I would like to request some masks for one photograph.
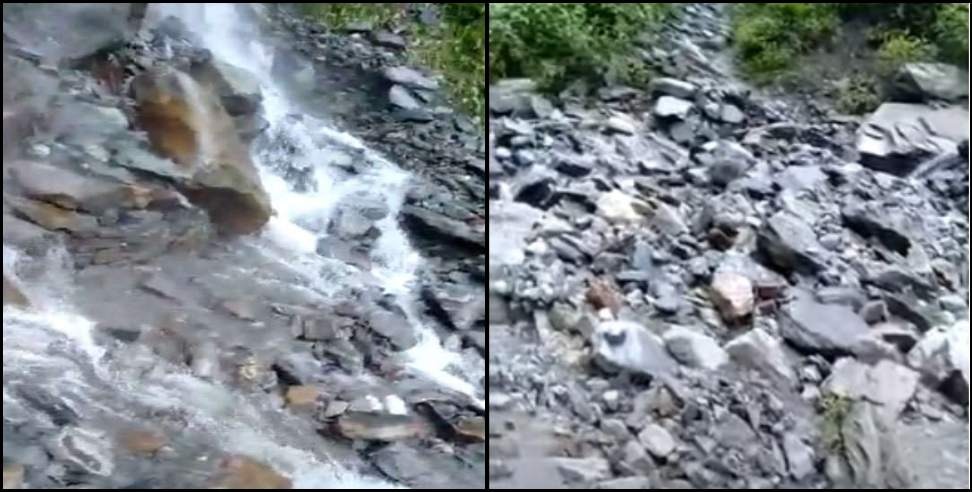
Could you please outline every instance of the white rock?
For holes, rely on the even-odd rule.
[[[638,435],[638,439],[648,452],[657,458],[662,459],[666,458],[674,452],[676,448],[676,443],[674,439],[668,431],[662,427],[656,424],[650,424]]]
[[[619,190],[614,190],[610,192],[602,194],[597,201],[597,207],[600,215],[609,221],[614,222],[632,222],[642,220],[643,217],[635,210],[634,203],[634,198]]]

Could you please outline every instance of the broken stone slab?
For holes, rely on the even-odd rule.
[[[907,176],[927,159],[954,151],[958,143],[969,139],[969,114],[967,109],[955,106],[939,109],[919,104],[885,103],[872,114],[858,133],[857,148],[861,158],[861,164],[871,169],[899,176]]]
[[[407,228],[416,235],[427,237],[433,240],[442,240],[453,241],[465,247],[481,251],[486,249],[486,236],[484,228],[474,227],[466,223],[451,218],[443,214],[430,210],[412,205],[406,205],[402,207],[401,214]]]
[[[385,78],[394,83],[398,84],[411,88],[427,90],[437,90],[439,85],[437,81],[423,75],[416,70],[402,66],[388,67],[384,69],[383,74]]]
[[[821,304],[815,301],[810,293],[800,292],[782,311],[779,317],[780,328],[783,338],[798,350],[813,354],[819,354],[830,357],[851,354],[861,339],[869,335],[869,326],[858,314],[846,306]]]
[[[598,458],[547,458],[556,468],[565,482],[572,484],[591,484],[595,482],[607,479],[611,477],[611,470],[610,463],[606,460]]]
[[[649,84],[649,92],[654,95],[658,94],[670,96],[681,99],[688,100],[694,97],[698,89],[697,85],[690,82],[668,77],[659,77],[651,80]]]
[[[821,257],[824,250],[811,226],[791,212],[782,211],[769,218],[763,228],[758,232],[757,245],[761,253],[775,267],[785,272],[796,271],[802,273],[813,274],[823,269],[824,263]]]

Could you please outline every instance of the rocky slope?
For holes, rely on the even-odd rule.
[[[614,488],[831,488],[968,487],[968,287],[968,94],[943,94],[938,88],[955,86],[948,69],[913,66],[908,102],[890,101],[865,120],[838,115],[820,101],[751,88],[733,74],[724,7],[713,4],[688,4],[660,37],[641,47],[642,59],[661,74],[647,87],[605,87],[592,98],[564,92],[554,101],[533,93],[530,81],[504,80],[490,88],[489,474],[491,487]]]
[[[485,300],[485,254],[485,148],[474,124],[449,108],[435,76],[405,65],[406,40],[388,44],[390,32],[328,32],[283,8],[222,5],[110,4],[102,5],[3,5],[4,488],[79,487],[198,488],[485,487]]]

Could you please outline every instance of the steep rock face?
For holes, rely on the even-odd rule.
[[[147,131],[156,153],[173,160],[177,166],[162,165],[150,171],[176,180],[189,200],[208,211],[213,222],[222,233],[245,234],[257,231],[268,221],[272,213],[269,197],[263,188],[257,171],[229,116],[212,94],[203,90],[188,75],[173,69],[156,69],[142,74],[135,78],[132,85],[137,104],[139,126]]]

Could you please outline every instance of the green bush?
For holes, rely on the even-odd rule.
[[[573,78],[603,79],[610,72],[630,81],[644,76],[642,67],[635,67],[627,53],[636,37],[655,28],[671,11],[670,4],[625,4],[603,3],[551,4],[524,3],[520,4],[490,4],[489,39],[490,80],[511,77],[526,77],[534,79],[543,87],[557,90]]]
[[[907,32],[894,32],[890,31],[885,34],[877,55],[879,69],[882,75],[891,75],[902,65],[906,63],[936,59],[937,55],[937,49],[924,39],[912,35]]]
[[[855,22],[855,27],[869,26],[881,41],[876,48],[878,67],[881,72],[893,69],[905,62],[937,59],[964,66],[968,64],[969,22],[968,4],[843,3],[797,4],[739,4],[733,11],[733,30],[734,40],[744,72],[756,81],[768,81],[776,78],[797,64],[800,57],[833,41],[842,23]]]
[[[841,81],[838,88],[836,98],[836,106],[839,111],[849,114],[864,114],[876,110],[881,103],[879,82],[873,75],[857,73]]]
[[[969,59],[969,9],[968,4],[949,4],[940,8],[932,29],[932,36],[938,47],[941,59],[950,63],[967,67]]]
[[[766,80],[775,77],[792,66],[797,56],[805,53],[825,42],[833,35],[839,23],[838,17],[834,9],[827,4],[810,4],[806,3],[774,4],[756,3],[752,4],[739,4],[733,11],[733,27],[734,41],[740,55],[744,72],[756,79]]]

